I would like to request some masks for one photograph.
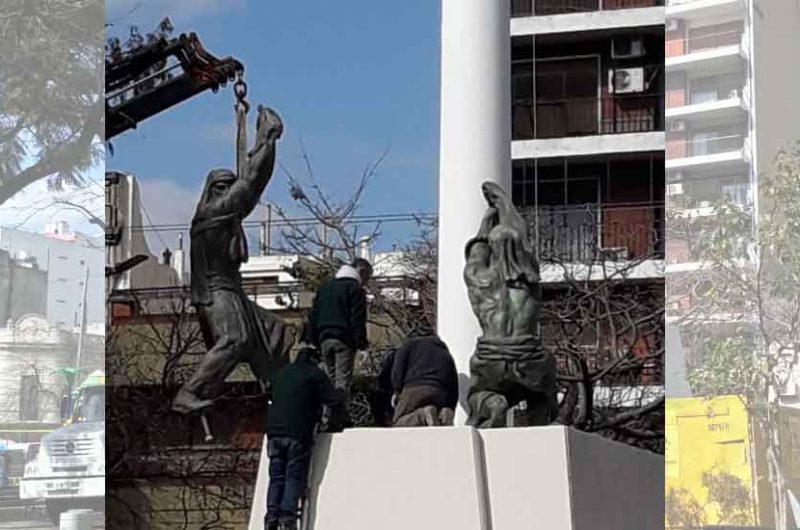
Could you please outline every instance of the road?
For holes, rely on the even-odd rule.
[[[34,509],[26,510],[22,508],[0,508],[0,530],[52,530],[55,528],[49,522],[45,513],[41,510]]]
[[[57,528],[50,524],[45,513],[42,509],[32,509],[26,510],[22,508],[0,508],[0,530],[54,530]],[[97,513],[98,523],[93,526],[93,530],[105,528],[102,522],[102,515]]]

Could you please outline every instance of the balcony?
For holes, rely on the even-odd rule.
[[[743,17],[745,14],[745,2],[742,0],[668,0],[666,7],[666,16],[670,18],[698,21],[712,20],[717,21],[735,17]]]
[[[540,260],[546,263],[579,263],[616,262],[664,258],[663,204],[587,204],[576,207],[545,206],[521,208],[521,212],[531,225],[531,233],[535,235]]]
[[[513,140],[521,140],[546,139],[600,135],[652,132],[664,130],[662,108],[663,94],[634,94],[600,98],[575,98],[556,100],[516,100],[513,105]]]
[[[732,134],[700,139],[696,138],[691,141],[668,141],[666,148],[666,158],[665,165],[666,169],[682,169],[713,165],[721,169],[725,167],[735,168],[749,162],[746,136],[742,134]]]
[[[680,90],[675,92],[674,97],[671,91],[667,98],[667,108],[664,115],[667,120],[684,120],[695,123],[700,123],[714,121],[731,121],[737,119],[748,111],[749,90],[745,89],[734,89],[726,91],[722,89],[690,94],[688,104],[684,100]]]
[[[541,16],[614,10],[642,8],[664,6],[664,0],[511,0],[511,9],[512,17],[518,17]]]
[[[668,73],[672,71],[684,71],[690,74],[700,74],[707,76],[728,73],[741,67],[743,59],[747,58],[746,34],[740,31],[732,31],[687,38],[665,40],[665,66]]]

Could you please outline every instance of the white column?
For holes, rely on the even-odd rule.
[[[511,168],[510,39],[510,5],[508,0],[442,0],[439,213],[438,331],[453,353],[459,371],[461,404],[456,416],[456,424],[462,424],[466,421],[465,402],[469,373],[469,363],[480,329],[469,302],[463,278],[465,244],[476,233],[486,206],[480,187],[483,181],[492,181],[510,191]]]

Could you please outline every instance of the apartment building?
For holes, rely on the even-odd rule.
[[[789,142],[800,140],[800,107],[792,101],[800,91],[800,77],[790,61],[800,53],[800,2],[790,1],[739,0],[668,0],[666,6],[665,60],[666,76],[666,194],[671,213],[666,244],[666,264],[669,317],[679,320],[701,299],[706,278],[690,248],[690,242],[714,214],[714,204],[725,197],[750,215],[753,229],[757,226],[760,207],[758,177],[768,171],[779,149]],[[715,321],[713,335],[725,334],[724,327],[740,329],[730,316],[721,315]],[[691,358],[699,354],[688,347],[685,355]],[[713,333],[708,326],[698,333]]]
[[[627,270],[624,274],[613,274],[617,294],[624,299],[628,285],[647,285],[654,304],[662,303],[657,293],[663,290],[665,172],[664,167],[664,13],[663,0],[512,0],[511,9],[512,200],[531,224],[542,268],[544,303],[568,297],[563,275],[566,266],[583,267],[600,280],[609,276],[601,270]],[[629,348],[645,355],[664,345],[658,327],[630,331],[632,335],[647,334],[638,346],[625,345],[625,338],[610,338],[607,330],[614,325],[599,313],[583,323],[587,363],[597,368],[607,356],[622,355],[620,348]],[[631,380],[603,383],[653,389],[664,380],[658,367],[646,367]],[[543,340],[564,331],[548,330],[544,321]]]
[[[535,225],[541,261],[581,262],[602,260],[663,259],[664,127],[663,9],[658,0],[540,0],[536,2],[513,0],[511,30],[513,201]]]
[[[800,28],[800,4],[793,1],[723,0],[668,0],[666,7],[665,60],[666,74],[666,151],[667,197],[685,217],[697,219],[713,215],[712,205],[724,197],[751,212],[755,227],[758,211],[758,175],[768,170],[779,148],[788,142],[800,139],[800,108],[791,102],[800,91],[800,78],[788,62],[800,52],[800,41],[796,37]],[[677,236],[668,242],[668,272],[691,271],[693,261],[687,241]]]

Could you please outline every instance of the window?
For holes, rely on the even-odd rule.
[[[750,187],[748,183],[737,183],[733,184],[725,184],[721,186],[721,190],[724,197],[726,197],[734,203],[740,206],[747,206],[750,202]]]
[[[511,16],[514,17],[530,16],[533,12],[533,0],[511,0]]]

